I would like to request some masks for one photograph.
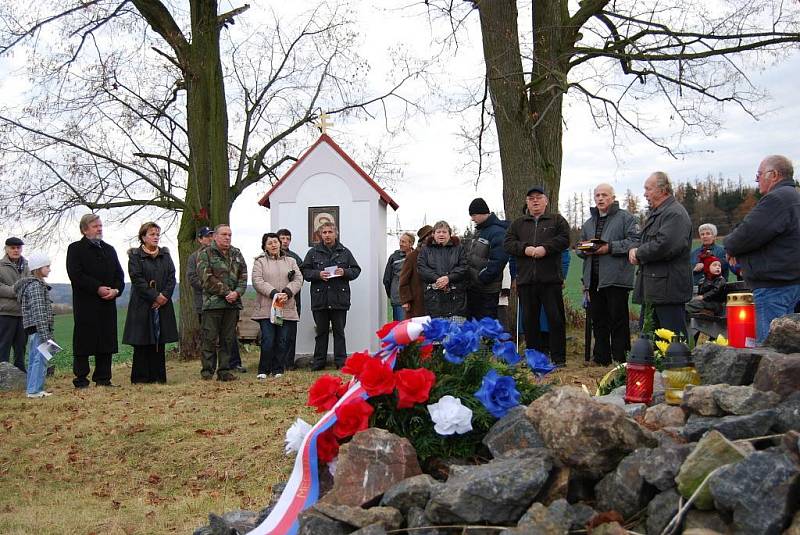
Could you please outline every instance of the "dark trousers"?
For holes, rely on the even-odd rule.
[[[630,349],[630,325],[628,303],[629,289],[615,286],[601,288],[590,288],[590,309],[594,339],[593,360],[598,363],[604,365],[610,364],[612,360],[619,362],[625,362],[627,353]]]
[[[498,316],[497,312],[499,299],[499,291],[486,293],[473,290],[468,290],[467,297],[467,317],[472,318],[479,319],[484,317],[497,318]]]
[[[160,344],[156,345],[134,345],[131,374],[131,383],[166,383],[165,352],[165,344]]]
[[[99,385],[110,384],[112,376],[111,368],[112,354],[95,354],[95,369],[92,377],[92,381]],[[89,360],[89,355],[73,355],[73,372],[75,376],[72,383],[77,387],[85,387],[89,385],[88,375],[90,371]]]
[[[235,341],[235,332],[238,313],[237,309],[215,309],[204,311],[202,315],[202,367],[201,374],[205,376],[213,375],[216,370],[218,375],[230,371],[230,349]]]
[[[26,371],[25,362],[25,354],[27,338],[22,323],[22,317],[16,316],[8,316],[4,315],[0,317],[0,361],[10,362],[11,349],[14,353],[14,360],[13,364],[22,371]]]
[[[299,321],[289,321],[284,323],[284,327],[287,332],[287,344],[286,365],[287,369],[295,369],[296,367],[295,362],[296,348],[297,328]]]
[[[518,294],[523,308],[526,345],[527,349],[535,349],[546,353],[548,345],[551,359],[555,364],[564,364],[566,360],[566,325],[561,283],[553,284],[534,284],[518,285]],[[542,307],[549,325],[549,344],[545,344],[541,333],[539,315]]]
[[[316,326],[315,347],[313,361],[313,367],[318,369],[324,367],[327,359],[328,341],[329,333],[332,329],[334,341],[334,362],[337,367],[341,367],[346,359],[347,355],[346,349],[345,330],[347,310],[321,309],[323,310],[312,310],[314,320]]]
[[[663,304],[661,305],[653,305],[653,317],[656,329],[661,328],[667,329],[677,334],[682,335],[684,340],[688,340],[688,334],[684,304]]]
[[[289,325],[297,323],[293,321],[286,321],[281,325],[275,325],[268,318],[259,320],[261,332],[260,356],[258,370],[258,374],[273,374],[284,373],[286,366],[286,359],[288,351],[288,343]]]

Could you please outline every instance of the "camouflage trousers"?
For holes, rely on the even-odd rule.
[[[230,370],[230,349],[235,341],[238,309],[222,309],[204,310],[202,314],[202,375],[207,376],[213,375],[215,371],[219,375]]]

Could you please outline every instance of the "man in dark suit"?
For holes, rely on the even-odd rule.
[[[118,351],[116,300],[124,289],[124,274],[114,248],[102,240],[102,221],[97,214],[87,214],[80,219],[80,229],[84,238],[70,244],[67,251],[66,266],[72,288],[74,324],[73,337],[73,383],[77,389],[89,387],[88,375],[90,370],[88,359],[90,355],[95,355],[95,370],[92,377],[97,386],[112,386],[111,356]]]

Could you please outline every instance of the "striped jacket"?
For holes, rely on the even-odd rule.
[[[49,294],[51,288],[44,281],[35,277],[26,277],[21,279],[14,284],[14,290],[22,309],[23,327],[28,331],[34,327],[43,342],[53,338],[54,322],[52,300]]]

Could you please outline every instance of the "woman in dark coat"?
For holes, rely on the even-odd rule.
[[[448,223],[444,221],[438,221],[433,227],[433,241],[426,247],[422,248],[417,261],[418,272],[424,287],[425,312],[432,317],[451,317],[455,319],[464,319],[466,314],[466,294],[468,279],[468,267],[465,252],[457,237],[452,236],[452,231]]]
[[[176,285],[175,268],[168,249],[159,247],[160,227],[151,221],[142,225],[139,231],[140,247],[129,249],[128,271],[131,281],[132,289],[122,342],[134,346],[131,376],[131,383],[166,383],[165,354],[165,344],[179,340],[174,310],[171,298]]]

